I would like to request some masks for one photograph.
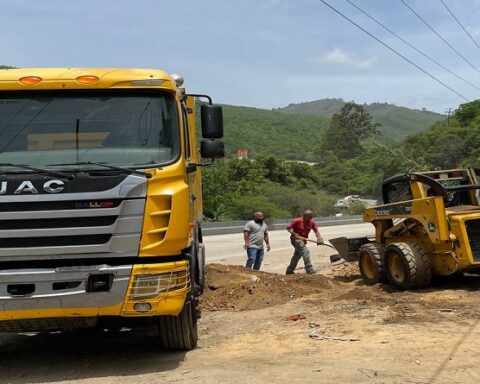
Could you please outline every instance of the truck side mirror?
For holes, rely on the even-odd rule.
[[[218,139],[223,137],[223,118],[222,107],[219,105],[215,105],[203,104],[201,107],[201,121],[202,137],[210,139]]]
[[[215,159],[218,158],[223,158],[225,155],[225,150],[223,141],[206,140],[202,140],[201,142],[200,151],[202,157],[205,158]]]

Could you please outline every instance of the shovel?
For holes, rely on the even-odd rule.
[[[317,241],[312,239],[300,237],[301,240],[303,240],[314,243],[318,245],[323,245],[331,248],[335,250],[337,250],[332,245],[324,243],[319,244]]]
[[[324,243],[320,244],[316,241],[312,239],[300,237],[302,238],[299,239],[314,243],[318,245],[321,245],[326,246],[338,252],[335,247],[329,244]],[[341,258],[341,257],[338,253],[336,254],[330,255],[330,260],[332,263],[340,260]]]

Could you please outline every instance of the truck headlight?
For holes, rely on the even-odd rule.
[[[130,294],[130,299],[132,300],[153,298],[160,294],[189,287],[190,283],[188,270],[181,270],[183,271],[161,273],[157,274],[152,274],[136,275],[134,278],[134,282]]]

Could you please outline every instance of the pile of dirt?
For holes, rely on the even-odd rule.
[[[348,316],[362,319],[370,317],[381,323],[409,323],[414,322],[433,323],[454,316],[458,319],[475,318],[479,316],[477,287],[480,283],[480,277],[466,277],[454,283],[444,283],[425,289],[413,291],[399,291],[386,284],[366,285],[361,278],[356,265],[347,263],[326,269],[322,274],[309,275],[305,274],[283,275],[250,270],[240,266],[211,264],[206,267],[207,286],[201,300],[201,305],[204,310],[214,311],[225,310],[255,310],[280,305],[300,298],[305,306],[325,315]]]
[[[208,310],[223,310],[227,309],[235,310],[259,309],[285,303],[291,300],[317,293],[337,287],[340,284],[321,274],[309,275],[305,274],[283,275],[254,271],[238,266],[231,266],[216,264],[209,264],[206,268],[206,288],[201,301],[202,308]]]

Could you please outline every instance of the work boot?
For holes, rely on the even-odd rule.
[[[287,269],[285,273],[287,275],[294,274],[296,273]]]
[[[316,274],[316,271],[312,269],[305,272],[308,274]]]

